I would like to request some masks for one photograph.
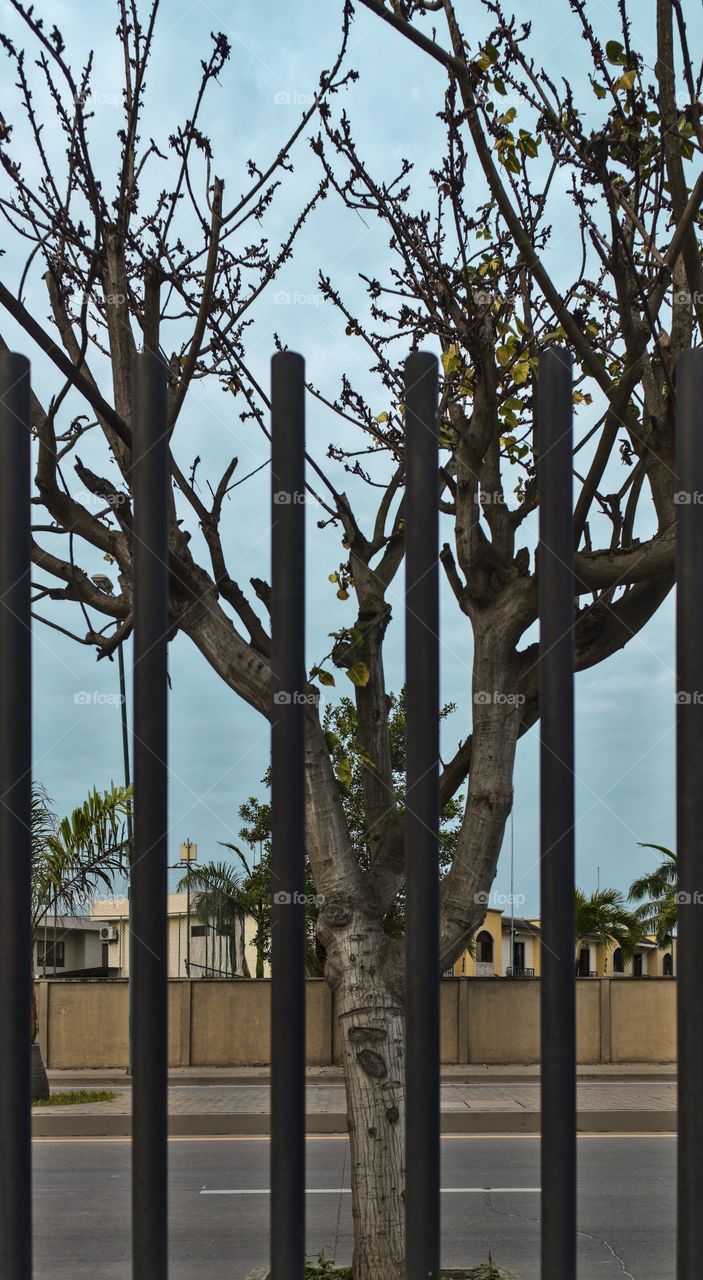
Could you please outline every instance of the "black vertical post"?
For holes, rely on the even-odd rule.
[[[439,608],[438,561],[438,368],[435,356],[425,352],[412,354],[405,363],[406,432],[406,482],[405,505],[406,555],[405,613],[406,641],[406,1135],[406,1273],[408,1280],[438,1280],[440,1257],[439,938]]]
[[[32,1280],[31,1207],[31,1056],[32,949],[31,926],[31,755],[30,410],[29,362],[23,356],[2,352],[0,360],[0,1082],[0,1280]]]
[[[703,1112],[700,1083],[703,1078],[703,1018],[701,1010],[701,975],[703,971],[703,504],[703,352],[699,349],[683,353],[677,364],[676,408],[677,536],[676,566],[677,584],[677,810],[678,897],[677,922],[678,944],[677,982],[678,1042],[678,1280],[699,1280],[703,1257]]]
[[[574,938],[574,789],[573,634],[574,610],[572,476],[572,366],[570,353],[554,348],[540,357],[537,401],[539,520],[538,584],[540,629],[539,686],[541,737],[540,772],[541,838],[541,1064],[542,1280],[574,1280],[576,1273],[576,1046]]]
[[[272,679],[271,683],[272,801],[272,962],[271,1027],[272,1078],[271,1083],[271,1280],[303,1280],[305,1257],[305,826],[304,779],[306,670],[305,665],[305,405],[304,360],[293,352],[280,352],[272,358]]]
[[[118,671],[121,705],[121,718],[124,785],[129,788],[131,780],[126,685],[123,642],[118,645]],[[132,1076],[132,1042],[133,1038],[132,1025],[133,1012],[132,1007],[131,989],[128,988],[129,1007],[128,1012],[128,1054],[127,1075]],[[129,807],[127,818],[128,857],[130,864],[133,856],[133,806]],[[132,936],[131,922],[128,918],[128,969],[131,974]],[[128,912],[130,905],[128,888]]]
[[[134,1280],[166,1280],[168,1274],[167,1233],[167,950],[166,918],[167,868],[167,686],[168,564],[167,511],[169,482],[165,368],[158,354],[147,352],[136,360],[132,401],[134,522],[133,551],[134,581],[134,626],[133,673],[134,848],[131,869],[131,927],[133,934],[130,977],[133,1040],[132,1205]]]

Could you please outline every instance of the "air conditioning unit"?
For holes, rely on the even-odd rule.
[[[118,941],[118,929],[112,926],[105,926],[100,928],[100,937],[101,941],[110,943]]]

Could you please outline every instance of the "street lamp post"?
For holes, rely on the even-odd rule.
[[[197,861],[198,845],[187,839],[180,847],[180,861],[186,863],[187,910],[186,964],[187,973],[190,978],[190,960],[191,928],[190,924],[191,914],[190,906],[191,902],[190,885],[191,864]]]

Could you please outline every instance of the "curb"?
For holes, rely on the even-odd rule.
[[[169,1137],[270,1136],[270,1115],[263,1113],[231,1113],[227,1114],[170,1114],[169,1119]],[[131,1118],[130,1114],[48,1115],[34,1112],[32,1116],[32,1136],[46,1138],[126,1137],[131,1136]],[[445,1135],[465,1135],[540,1134],[540,1112],[489,1112],[467,1111],[442,1112],[441,1131]],[[655,1111],[609,1110],[580,1112],[577,1116],[577,1132],[606,1134],[657,1133],[676,1133],[676,1111]],[[305,1132],[309,1135],[347,1135],[347,1113],[308,1113]]]
[[[134,1079],[125,1073],[90,1071],[49,1070],[47,1074],[51,1086],[58,1088],[106,1088],[131,1089]],[[225,1073],[221,1076],[200,1074],[195,1071],[169,1075],[168,1087],[235,1087],[241,1085],[254,1085],[270,1087],[271,1080],[270,1073],[264,1075],[251,1071],[234,1077]],[[676,1083],[676,1071],[619,1071],[606,1075],[584,1070],[577,1073],[577,1083],[604,1084],[625,1082],[635,1084]],[[539,1085],[540,1073],[510,1074],[458,1072],[441,1076],[441,1085]],[[343,1084],[344,1078],[342,1071],[332,1073],[328,1070],[326,1074],[312,1072],[306,1075],[306,1086]]]

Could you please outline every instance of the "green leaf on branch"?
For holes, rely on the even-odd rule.
[[[520,148],[524,154],[531,158],[537,157],[539,145],[541,141],[540,137],[534,139],[529,132],[521,129],[520,131],[519,144]]]
[[[626,59],[625,50],[622,44],[616,40],[612,40],[607,42],[605,49],[607,60],[614,65],[623,65]]]
[[[344,757],[336,763],[335,772],[338,780],[348,791],[351,786],[353,779],[353,774],[352,763],[348,757]]]
[[[518,174],[521,172],[521,166],[513,144],[501,149],[500,156],[501,164],[510,172]]]
[[[482,71],[487,71],[498,59],[498,51],[489,41],[477,58],[475,65]]]
[[[311,670],[310,675],[310,680],[318,680],[320,684],[327,687],[331,687],[335,685],[335,679],[333,675],[318,666],[314,666]]]

